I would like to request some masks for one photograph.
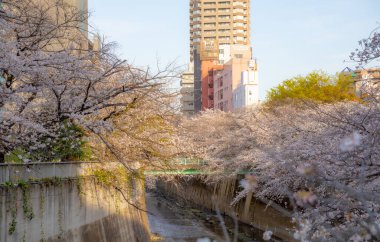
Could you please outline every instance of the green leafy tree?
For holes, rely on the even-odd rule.
[[[307,101],[311,101],[325,103],[331,103],[343,101],[353,101],[357,100],[354,90],[354,83],[352,78],[350,75],[344,74],[328,75],[327,73],[320,71],[315,71],[305,76],[299,76],[286,80],[282,83],[268,92],[266,104],[270,106],[285,104],[290,102]]]

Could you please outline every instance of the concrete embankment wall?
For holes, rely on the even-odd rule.
[[[184,178],[179,178],[173,181],[157,180],[157,189],[161,192],[171,197],[183,199],[200,207],[212,210],[215,210],[215,203],[218,203],[218,206],[221,212],[232,217],[235,214],[241,222],[251,225],[263,231],[271,230],[276,237],[277,237],[287,241],[295,241],[292,235],[294,226],[291,222],[291,218],[270,206],[268,206],[256,199],[250,194],[245,198],[241,200],[233,207],[230,206],[231,202],[238,192],[238,179],[231,179],[220,182],[215,185],[207,185],[199,179],[195,178],[188,179]]]
[[[90,242],[100,241],[105,242],[142,242],[149,241],[149,231],[146,213],[127,203],[119,192],[109,187],[99,184],[95,178],[83,176],[84,171],[89,164],[37,164],[28,166],[0,166],[0,173],[8,175],[6,180],[3,176],[0,188],[0,242],[39,242],[43,241]],[[130,193],[126,194],[129,201],[143,209],[145,208],[144,192],[142,183],[135,181]],[[76,175],[83,175],[79,179]]]

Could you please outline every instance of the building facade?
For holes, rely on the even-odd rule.
[[[84,14],[88,14],[88,0],[66,0],[64,1],[73,6],[74,6]],[[88,29],[88,19],[85,19],[82,23],[80,27],[81,30],[83,34],[85,34],[87,37]]]
[[[365,93],[376,91],[376,95],[379,95],[378,92],[380,88],[380,68],[369,68],[367,69],[359,70],[355,71],[354,77],[355,85],[355,89],[357,96],[361,96]]]
[[[204,110],[218,108],[225,111],[232,111],[234,107],[233,102],[233,91],[239,86],[241,79],[241,73],[248,70],[249,63],[252,58],[252,51],[250,45],[250,0],[190,0],[190,62],[194,64],[194,113]]]
[[[61,25],[59,36],[56,40],[50,41],[49,45],[46,45],[45,49],[52,51],[60,51],[67,48],[69,46],[76,50],[77,54],[81,54],[82,50],[86,50],[89,48],[88,29],[88,0],[62,0],[62,3],[58,2],[46,0],[31,0],[30,3],[36,5],[32,7],[45,6],[49,10],[44,10],[40,9],[40,11],[46,11],[49,15],[50,19],[44,19],[46,20],[55,22],[55,24]],[[71,7],[75,7],[78,11],[80,15],[70,9]],[[78,23],[78,26],[73,26],[74,21]],[[69,23],[71,24],[65,24],[65,22]]]
[[[219,73],[215,75],[214,82],[214,108],[219,109],[223,111],[233,111],[234,108],[233,103],[233,93],[235,89],[240,85],[242,72],[247,71],[252,58],[252,50],[250,46],[242,45],[230,45],[228,46],[223,46],[220,50],[220,57],[219,62],[225,62],[222,69]]]
[[[194,112],[197,113],[201,111],[202,109],[202,62],[200,58],[200,56],[199,49],[195,48],[193,52],[193,62],[189,62],[194,64]]]
[[[207,109],[213,109],[214,107],[214,81],[216,73],[223,69],[223,65],[219,65],[218,62],[214,61],[203,61],[201,66],[202,74],[201,91],[202,89],[202,109],[203,111]]]
[[[181,88],[180,92],[181,96],[180,100],[181,104],[181,111],[184,115],[189,116],[193,115],[194,113],[194,70],[193,65],[190,65],[187,71],[182,74],[181,79]]]
[[[234,90],[233,95],[233,109],[241,109],[247,107],[253,106],[259,104],[259,80],[258,73],[257,64],[255,60],[251,60],[247,71],[242,72],[241,77],[241,81],[238,87]]]
[[[250,45],[250,0],[190,0],[190,49],[191,61],[193,61],[193,50],[196,48],[200,48],[204,52],[208,52],[210,58],[216,57],[217,59],[219,45],[232,45],[236,44],[245,45]],[[207,58],[207,54],[203,52],[203,57]]]

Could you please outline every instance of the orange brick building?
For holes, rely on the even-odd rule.
[[[201,67],[202,93],[202,110],[211,109],[215,108],[214,107],[214,77],[217,72],[218,71],[223,69],[223,65],[218,65],[217,61],[213,61],[207,60],[209,61],[202,61]]]

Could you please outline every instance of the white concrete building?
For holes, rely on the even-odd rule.
[[[258,73],[257,64],[256,60],[251,60],[249,64],[249,68],[247,71],[243,71],[241,75],[241,81],[239,85],[233,92],[233,109],[240,109],[259,104],[259,80]]]
[[[239,59],[243,57],[241,55],[248,52],[250,50],[252,55],[252,49],[250,46],[246,45],[241,45],[235,44],[233,45],[219,45],[219,56],[218,61],[220,65],[223,65],[229,62],[232,58]]]
[[[181,111],[184,115],[189,116],[193,115],[194,113],[194,66],[190,63],[188,70],[182,74],[181,79],[181,90],[180,88],[181,98],[180,100],[181,104]]]

